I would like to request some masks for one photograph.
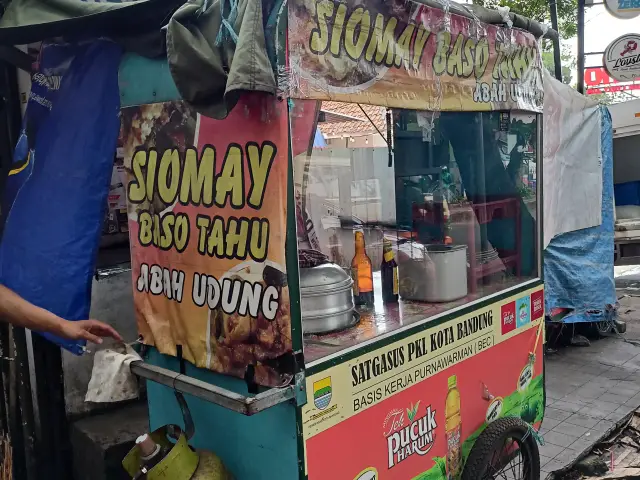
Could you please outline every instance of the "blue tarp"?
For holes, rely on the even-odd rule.
[[[615,203],[617,206],[634,205],[640,205],[640,181],[635,181],[633,182],[627,182],[614,185],[614,193]]]
[[[316,129],[316,133],[315,134],[313,147],[316,148],[322,148],[327,147],[327,144],[323,135],[319,129]]]
[[[119,47],[107,40],[77,45],[48,45],[41,52],[39,71],[35,75],[27,109],[25,128],[17,145],[3,200],[3,210],[7,215],[0,250],[0,281],[31,302],[70,320],[86,319],[89,315],[92,278],[105,213],[119,127],[119,93],[117,73],[121,52]],[[77,354],[82,353],[83,342],[71,342],[48,335],[44,336]]]
[[[568,308],[574,311],[562,319],[566,323],[608,321],[613,319],[617,302],[614,279],[614,229],[613,180],[613,147],[611,115],[606,107],[601,107],[601,126],[603,179],[602,200],[602,225],[567,233],[553,238],[544,253],[545,306],[547,314],[554,308]]]

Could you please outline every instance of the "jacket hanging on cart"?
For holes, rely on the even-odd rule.
[[[119,128],[119,95],[117,69],[121,55],[121,48],[108,40],[79,45],[53,45],[42,50],[39,72],[35,75],[26,115],[28,120],[17,147],[12,170],[7,180],[3,208],[6,218],[0,249],[0,281],[31,302],[70,320],[86,319],[89,315],[92,279],[107,202],[107,198]],[[77,354],[83,353],[82,342],[71,342],[46,334],[48,338]]]
[[[276,80],[272,64],[267,53],[264,27],[263,6],[261,0],[194,0],[182,6],[172,17],[167,27],[167,56],[173,79],[182,98],[201,114],[217,119],[224,119],[235,105],[242,91],[258,91],[276,94]]]

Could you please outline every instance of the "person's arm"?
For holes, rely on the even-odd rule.
[[[6,287],[0,285],[0,320],[8,322],[14,325],[42,332],[50,333],[71,340],[87,340],[97,344],[102,343],[102,337],[111,337],[122,342],[121,336],[111,327],[105,323],[94,320],[69,321],[61,318],[51,312],[36,306],[30,303]]]

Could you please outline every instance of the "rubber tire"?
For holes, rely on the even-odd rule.
[[[513,438],[528,446],[532,456],[531,461],[532,473],[527,480],[540,480],[540,457],[537,443],[533,435],[528,432],[530,425],[519,418],[512,417],[498,419],[488,425],[486,429],[480,434],[471,450],[465,465],[461,480],[477,480],[483,478],[491,460],[495,449],[502,445],[507,437]],[[523,443],[520,441],[527,436]]]

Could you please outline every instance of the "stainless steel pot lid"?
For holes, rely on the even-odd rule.
[[[345,312],[339,315],[331,315],[324,317],[303,318],[303,334],[307,335],[311,334],[315,334],[319,335],[342,330],[355,326],[360,321],[360,314],[354,310],[353,311]]]
[[[352,283],[352,278],[342,268],[335,264],[331,263],[327,263],[313,268],[300,268],[300,289],[302,296],[306,293],[316,295],[320,292],[334,292],[341,289],[350,287]]]

